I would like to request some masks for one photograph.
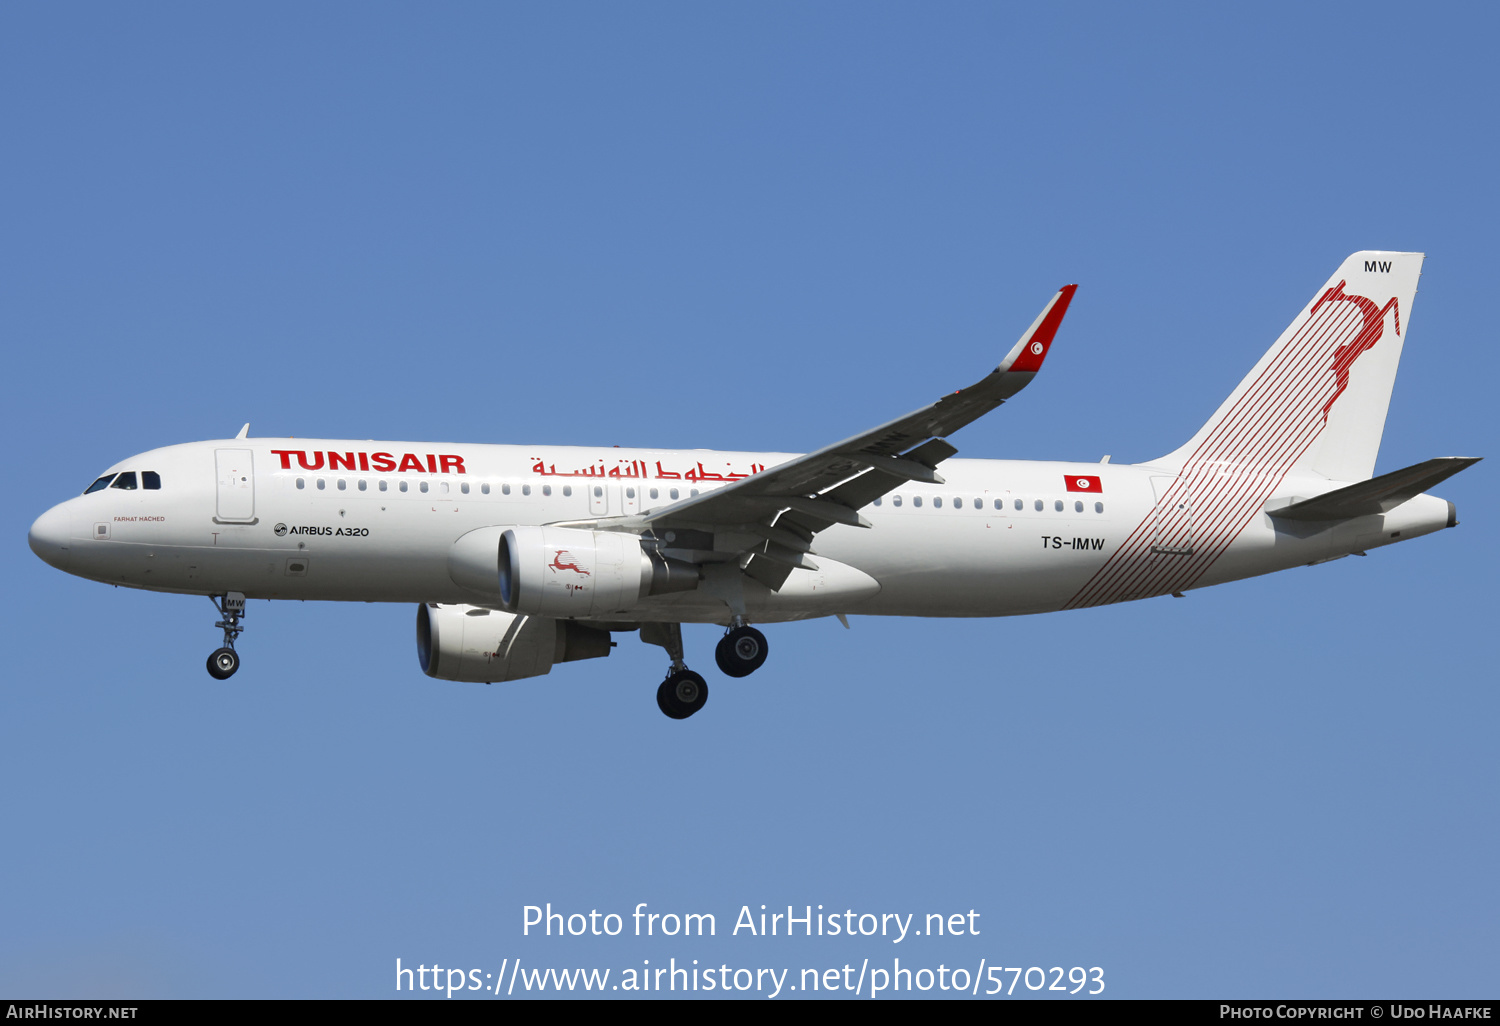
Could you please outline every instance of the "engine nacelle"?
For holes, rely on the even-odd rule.
[[[427,604],[418,607],[416,628],[419,664],[426,675],[442,680],[466,682],[504,682],[548,674],[555,663],[607,656],[612,648],[609,632],[574,623],[520,615],[472,606]]]
[[[620,533],[548,527],[517,527],[504,531],[498,549],[500,604],[514,612],[557,617],[588,617],[618,613],[630,608],[649,587],[649,566],[637,537]]]
[[[451,547],[448,560],[450,578],[467,589],[494,597],[495,604],[513,613],[560,618],[620,618],[640,597],[696,589],[701,576],[696,565],[664,557],[643,545],[640,537],[632,534],[557,527],[483,527],[460,537]]]

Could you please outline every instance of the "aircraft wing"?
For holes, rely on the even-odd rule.
[[[737,554],[744,572],[777,591],[795,567],[817,568],[810,557],[812,536],[834,524],[870,527],[857,510],[906,482],[944,483],[934,468],[958,451],[943,438],[996,408],[1027,385],[1041,367],[1077,286],[1069,284],[1058,291],[994,371],[969,388],[961,389],[915,412],[722,487],[630,519],[629,526],[658,531],[669,528],[715,532],[720,557]],[[739,535],[744,543],[734,553],[725,552],[725,540]]]

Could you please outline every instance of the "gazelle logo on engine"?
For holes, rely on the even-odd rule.
[[[571,556],[567,549],[558,549],[555,554],[553,562],[547,565],[554,571],[569,570],[584,576],[591,576],[590,571],[583,569],[578,563],[575,557]]]

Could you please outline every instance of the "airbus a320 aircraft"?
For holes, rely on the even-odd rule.
[[[1347,259],[1201,429],[1179,449],[1141,465],[955,459],[948,436],[1015,396],[1040,370],[1076,288],[1061,288],[996,368],[973,387],[809,454],[248,438],[179,444],[128,458],[35,521],[28,538],[36,555],[61,570],[102,583],[212,597],[224,643],[207,661],[215,679],[232,676],[248,598],[417,603],[416,643],[419,665],[431,678],[466,682],[510,681],[547,674],[555,663],[609,655],[612,632],[636,631],[671,659],[656,699],[666,716],[683,720],[704,707],[709,687],[683,660],[682,622],[723,624],[716,663],[729,677],[746,677],[766,661],[768,639],[752,624],[846,615],[986,617],[1048,612],[1160,596],[1355,554],[1457,525],[1454,505],[1422,492],[1477,461],[1444,457],[1371,477],[1424,255],[1360,251]]]

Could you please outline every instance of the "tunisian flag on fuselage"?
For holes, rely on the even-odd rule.
[[[1099,476],[1080,476],[1066,475],[1065,480],[1066,490],[1070,492],[1079,492],[1102,493],[1102,482]]]

